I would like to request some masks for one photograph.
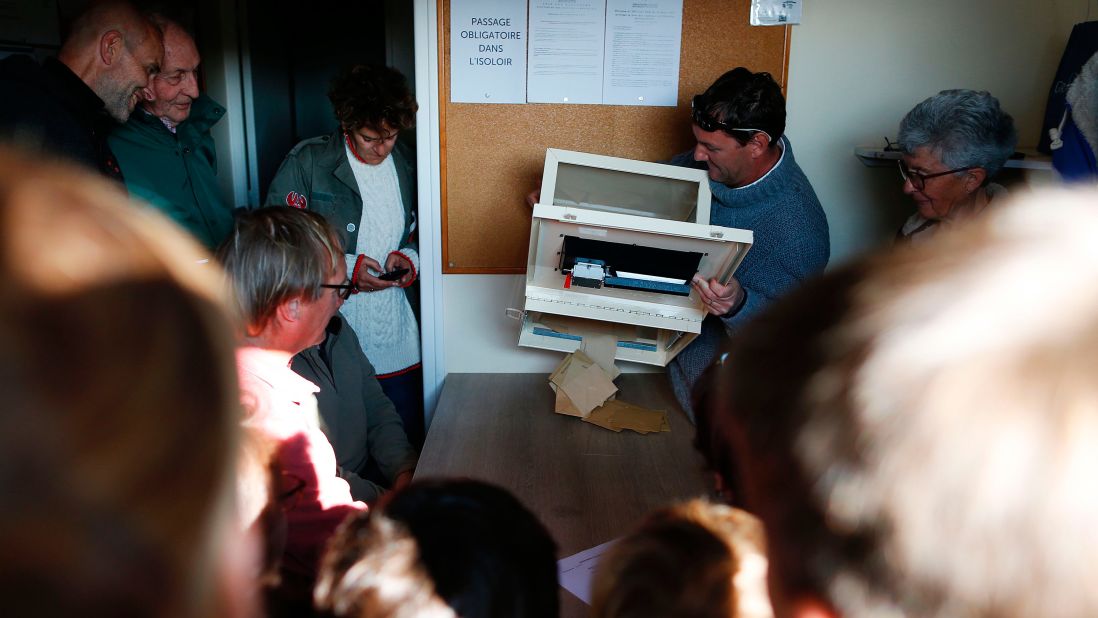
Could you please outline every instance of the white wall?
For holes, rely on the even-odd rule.
[[[866,168],[851,153],[857,145],[884,146],[883,136],[895,139],[900,118],[915,104],[945,88],[988,89],[1014,118],[1019,132],[1019,148],[1033,148],[1037,143],[1048,91],[1072,26],[1087,17],[1087,0],[809,0],[804,8],[804,24],[793,27],[788,92],[788,129],[798,161],[812,182],[828,214],[832,243],[832,264],[891,239],[899,222],[910,212],[910,203],[901,192],[898,172],[890,168]],[[1092,17],[1098,18],[1094,0],[1090,0]]]
[[[1085,19],[1090,1],[1092,18],[1098,18],[1096,0],[807,0],[803,24],[793,27],[788,92],[788,129],[797,159],[814,185],[830,218],[833,263],[889,240],[910,207],[900,192],[898,174],[889,168],[866,168],[852,155],[856,145],[883,145],[883,136],[894,139],[900,118],[916,103],[942,89],[961,87],[990,90],[1017,120],[1021,147],[1035,146],[1048,90],[1072,25]],[[521,276],[451,275],[443,276],[446,372],[549,372],[561,355],[517,348],[518,323],[503,317],[504,308],[516,306]],[[625,370],[650,370],[626,362]]]

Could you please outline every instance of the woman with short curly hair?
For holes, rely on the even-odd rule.
[[[357,65],[339,75],[332,81],[329,91],[329,98],[341,128],[346,134],[353,134],[364,127],[376,132],[391,133],[409,129],[414,126],[418,105],[408,89],[404,76],[392,69],[370,65]]]
[[[357,332],[358,342],[375,369],[383,391],[394,404],[412,445],[422,446],[424,428],[417,288],[416,283],[420,265],[416,239],[416,202],[413,139],[398,139],[403,131],[413,128],[418,106],[403,75],[385,66],[357,65],[343,70],[332,82],[328,93],[339,128],[332,134],[304,140],[287,155],[270,186],[265,203],[312,210],[324,216],[340,234],[348,270],[356,292],[363,292],[355,302],[345,304],[341,312],[349,328],[331,328],[324,346],[334,347],[333,338],[353,339]],[[333,440],[341,464],[355,467],[369,459],[361,452],[367,436],[350,441],[343,436]],[[319,374],[334,376],[334,389],[340,391],[342,367],[330,367]],[[357,443],[357,453],[341,453],[341,444]],[[378,462],[383,470],[397,471],[401,466]]]

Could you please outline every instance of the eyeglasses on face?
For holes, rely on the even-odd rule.
[[[344,284],[321,284],[319,287],[340,290],[337,294],[341,300],[348,300],[351,295],[356,294],[360,292],[359,288],[348,278]]]
[[[915,190],[920,191],[924,190],[927,180],[947,175],[970,170],[975,168],[975,166],[967,166],[929,174],[925,174],[911,170],[901,159],[897,161],[901,176],[906,182],[910,182]]]
[[[707,103],[704,93],[694,96],[691,102],[692,114],[693,122],[699,126],[702,130],[709,132],[714,132],[720,130],[729,133],[737,132],[740,133],[761,133],[767,136],[769,143],[773,141],[769,133],[761,129],[749,128],[739,128],[733,127],[710,116],[704,111]]]

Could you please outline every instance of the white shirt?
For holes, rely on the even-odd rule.
[[[352,296],[343,306],[341,312],[358,335],[363,351],[374,366],[379,377],[406,369],[420,362],[419,326],[402,288],[389,288],[373,292],[365,292]],[[376,260],[384,267],[390,253],[400,248],[406,226],[405,217],[395,165],[391,155],[378,165],[369,165],[359,161],[345,144],[345,152],[363,200],[362,216],[358,226],[356,254],[346,256],[348,272],[352,272],[358,254],[364,254]],[[413,264],[418,264],[418,255],[407,251]]]

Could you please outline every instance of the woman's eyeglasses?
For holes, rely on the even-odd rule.
[[[344,284],[321,284],[320,287],[323,288],[334,289],[339,290],[337,294],[341,300],[348,300],[350,296],[359,292],[359,289],[349,278]]]
[[[927,180],[938,177],[974,169],[974,166],[968,166],[930,174],[925,174],[914,171],[907,167],[901,159],[897,161],[901,176],[906,182],[910,182],[915,190],[919,191],[923,191]]]

